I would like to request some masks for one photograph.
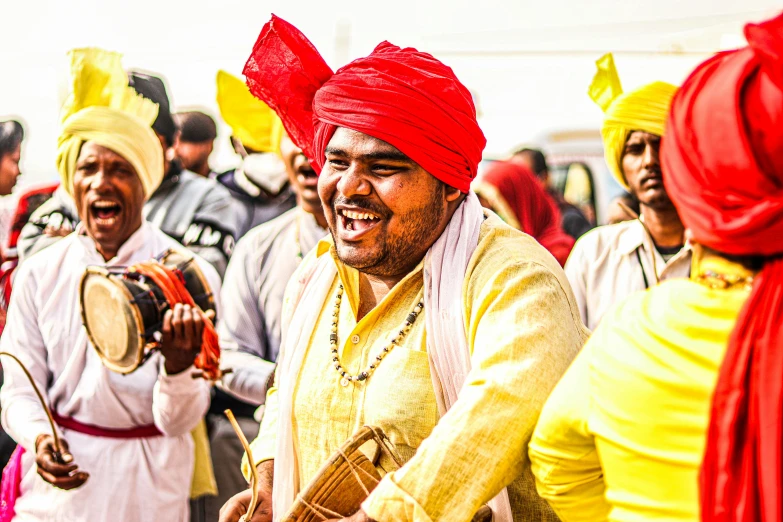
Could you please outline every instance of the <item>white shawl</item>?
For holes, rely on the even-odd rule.
[[[462,290],[468,264],[478,244],[479,231],[484,218],[483,211],[476,195],[471,192],[455,212],[445,230],[425,256],[424,272],[425,324],[432,378],[441,417],[457,399],[465,378],[472,368],[463,315]],[[336,268],[330,256],[325,255],[315,262],[314,268],[299,281],[299,292],[289,326],[284,325],[284,337],[278,369],[278,392],[279,408],[276,458],[274,464],[273,507],[274,522],[280,522],[293,503],[298,489],[298,465],[294,449],[292,416],[294,390],[312,332],[315,328],[322,305],[326,300],[336,273]],[[507,490],[490,501],[494,522],[513,522]],[[306,306],[297,306],[302,301]]]

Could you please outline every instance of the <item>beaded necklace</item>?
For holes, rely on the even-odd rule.
[[[339,360],[338,349],[338,335],[337,335],[340,307],[344,288],[340,283],[335,299],[330,336],[331,351],[335,369],[342,378],[339,383],[344,387],[348,386],[349,384],[367,380],[383,359],[393,348],[399,344],[409,331],[424,308],[423,298],[417,303],[413,310],[407,317],[406,321],[397,334],[383,350],[375,357],[375,361],[369,364],[367,369],[354,376],[350,375],[342,366]]]

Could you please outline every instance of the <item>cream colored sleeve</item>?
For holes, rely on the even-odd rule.
[[[593,436],[590,432],[588,423],[591,409],[590,368],[592,353],[591,347],[595,340],[591,339],[555,388],[545,405],[530,444],[530,456],[539,494],[546,499],[563,522],[600,522],[608,519],[609,506],[604,497],[605,487],[602,470]]]
[[[272,386],[267,393],[265,407],[260,427],[258,436],[251,442],[250,447],[256,466],[260,463],[265,461],[274,459],[276,450],[276,440],[278,412],[278,403],[277,386]],[[248,458],[245,453],[242,460],[242,473],[249,482],[250,476],[250,471]]]
[[[502,249],[495,249],[495,259],[486,259],[476,266],[465,291],[468,339],[472,352],[472,367],[459,398],[418,449],[414,457],[399,470],[386,476],[362,506],[373,520],[469,522],[476,511],[520,475],[528,466],[527,446],[545,399],[581,347],[582,333],[577,311],[570,306],[568,294],[552,270],[561,270],[533,262],[508,260],[512,257]],[[532,487],[523,496],[522,503],[542,503]]]

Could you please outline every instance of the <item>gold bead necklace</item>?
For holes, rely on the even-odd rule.
[[[332,359],[335,369],[341,377],[340,384],[345,388],[348,384],[367,380],[383,359],[393,348],[399,344],[409,331],[424,308],[423,298],[418,302],[395,337],[382,350],[369,365],[367,369],[354,376],[350,375],[343,367],[340,362],[338,352],[338,334],[337,336],[340,306],[344,289],[342,284],[340,284],[335,298],[330,335],[330,340]]]

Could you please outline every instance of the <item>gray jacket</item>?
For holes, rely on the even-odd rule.
[[[239,218],[228,190],[215,181],[173,166],[159,187],[145,204],[143,211],[145,219],[153,223],[161,230],[212,264],[222,277],[240,229]],[[67,222],[74,230],[79,220],[73,199],[59,187],[52,198],[39,207],[22,230],[18,243],[20,262],[61,238],[46,236],[43,231],[50,224],[56,228]]]

